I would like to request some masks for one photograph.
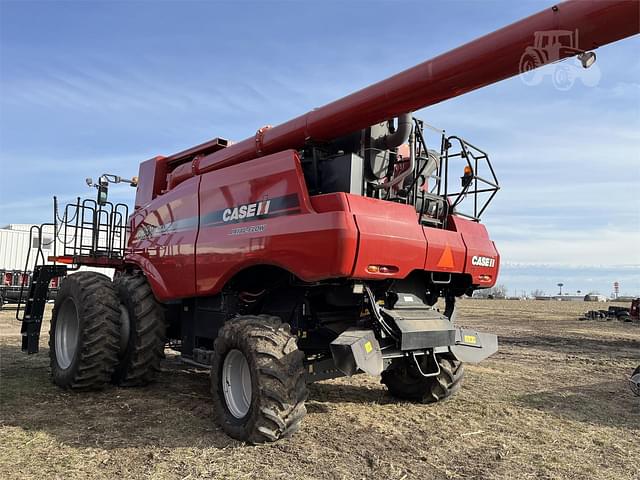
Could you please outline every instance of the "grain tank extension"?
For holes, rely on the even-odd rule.
[[[230,436],[252,442],[273,441],[296,432],[305,413],[308,382],[359,373],[379,375],[392,396],[425,403],[446,399],[460,388],[466,362],[478,362],[497,351],[497,336],[455,326],[456,298],[495,285],[501,258],[480,219],[500,186],[487,152],[458,136],[434,130],[411,112],[518,74],[527,48],[533,45],[537,31],[580,31],[579,40],[553,57],[553,61],[577,55],[585,66],[593,62],[595,48],[638,33],[638,1],[570,1],[556,5],[341,99],[274,127],[263,127],[247,140],[234,143],[219,138],[168,157],[159,156],[141,163],[137,180],[105,175],[88,184],[98,190],[97,200],[80,200],[60,211],[55,207],[53,227],[57,232],[56,265],[36,267],[22,318],[23,350],[36,353],[48,280],[84,265],[116,268],[115,280],[88,271],[68,275],[60,285],[51,322],[50,349],[53,382],[65,388],[94,389],[113,383],[125,386],[143,385],[155,379],[166,344],[179,351],[185,361],[211,367],[211,386],[217,421]],[[107,201],[108,184],[125,181],[137,187],[134,210]],[[541,66],[542,62],[527,63],[527,70]]]

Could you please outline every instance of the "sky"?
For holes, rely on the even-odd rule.
[[[167,155],[218,136],[234,140],[244,139],[266,124],[274,125],[343,96],[553,4],[547,1],[354,1],[282,2],[129,1],[0,1],[0,224],[50,222],[52,195],[64,200],[94,195],[83,180],[108,172],[128,177],[136,175],[139,162],[159,154]],[[538,289],[554,294],[560,281],[566,291],[611,293],[614,280],[620,283],[622,293],[640,294],[640,65],[640,40],[638,36],[597,49],[597,63],[589,70],[578,69],[576,60],[569,60],[576,82],[569,88],[559,88],[552,82],[556,66],[546,66],[540,84],[531,86],[518,76],[415,113],[426,122],[461,136],[488,152],[502,188],[482,218],[502,256],[501,282],[513,293]],[[134,190],[119,185],[110,191],[111,200],[132,202]]]

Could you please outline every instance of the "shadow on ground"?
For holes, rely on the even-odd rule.
[[[517,398],[517,402],[524,406],[549,413],[564,418],[584,423],[609,427],[620,427],[633,430],[640,430],[640,403],[628,387],[627,379],[621,378],[607,382],[593,383],[522,395]]]
[[[499,343],[504,346],[529,347],[563,353],[592,353],[629,357],[629,355],[636,357],[640,348],[640,341],[633,339],[624,339],[588,338],[576,336],[521,335],[523,336],[499,336]]]
[[[25,356],[17,346],[1,345],[1,358],[0,421],[3,425],[19,427],[27,431],[43,431],[54,436],[65,444],[78,447],[123,448],[148,445],[163,447],[208,447],[221,448],[243,445],[228,437],[214,422],[209,389],[209,370],[184,364],[175,356],[169,356],[162,364],[163,371],[153,385],[135,388],[108,387],[99,392],[80,392],[63,390],[52,384],[49,375],[48,349],[42,348],[38,355]],[[315,384],[310,386],[308,409],[309,415],[326,413],[329,409],[327,403],[388,403],[392,400],[383,389],[349,385]]]

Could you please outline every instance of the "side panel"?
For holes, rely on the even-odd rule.
[[[328,206],[332,201],[334,208],[342,208],[342,198],[346,201],[358,227],[360,237],[357,260],[352,276],[356,278],[380,279],[385,278],[404,278],[414,270],[449,273],[471,273],[475,285],[491,286],[496,280],[499,258],[494,246],[483,225],[457,217],[450,217],[450,231],[418,225],[414,207],[386,201],[353,195],[345,194],[344,197],[327,198],[318,203]],[[369,265],[382,265],[398,267],[398,271],[393,273],[371,273],[366,270]]]
[[[359,230],[360,238],[357,262],[352,275],[357,278],[366,278],[379,279],[387,277],[404,278],[413,270],[422,268],[424,264],[427,245],[421,228],[417,221],[417,215],[413,207],[406,205],[353,195],[347,195],[350,208],[353,214]],[[398,272],[392,274],[370,273],[366,270],[369,265],[381,265],[398,267]]]
[[[194,296],[196,292],[195,287],[195,245],[198,229],[198,187],[201,177],[193,177],[172,190],[158,197],[142,208],[133,212],[130,222],[133,229],[128,243],[131,251],[126,260],[141,267],[148,277],[155,294],[160,301]]]
[[[200,230],[196,250],[197,261],[196,270],[198,296],[217,293],[234,274],[251,265],[268,264],[284,268],[306,281],[349,276],[352,270],[357,246],[357,228],[348,212],[339,211],[315,212],[310,201],[296,151],[289,150],[238,165],[203,174],[200,189]]]
[[[424,265],[424,270],[438,272],[463,273],[466,261],[466,249],[462,236],[459,232],[428,227],[422,227],[427,243],[427,253]]]
[[[466,246],[467,253],[464,271],[471,274],[473,284],[488,287],[493,286],[496,282],[499,270],[500,258],[494,243],[490,239],[485,226],[479,223],[462,218],[453,216],[450,221],[454,228],[462,234],[462,238]]]
[[[143,207],[149,203],[160,194],[162,190],[166,187],[166,177],[167,171],[166,160],[164,157],[158,156],[143,162],[139,165],[138,184],[136,191],[135,208]]]

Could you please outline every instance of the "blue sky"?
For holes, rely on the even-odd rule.
[[[263,124],[277,124],[551,5],[546,1],[400,2],[245,2],[95,2],[10,2],[1,0],[0,11],[0,224],[49,221],[53,193],[65,199],[94,194],[84,184],[84,178],[105,172],[135,176],[139,162],[157,154],[169,154],[216,136],[239,140],[253,134]],[[635,37],[598,49],[596,86],[585,86],[579,81],[568,91],[557,90],[547,76],[535,87],[514,78],[418,112],[425,121],[462,136],[489,152],[503,187],[483,219],[503,256],[502,282],[512,290],[541,288],[551,294],[560,280],[567,290],[610,292],[613,281],[619,281],[624,292],[640,294],[640,195],[637,188],[640,168],[640,40]],[[122,186],[111,191],[113,200],[131,201],[134,191]]]

